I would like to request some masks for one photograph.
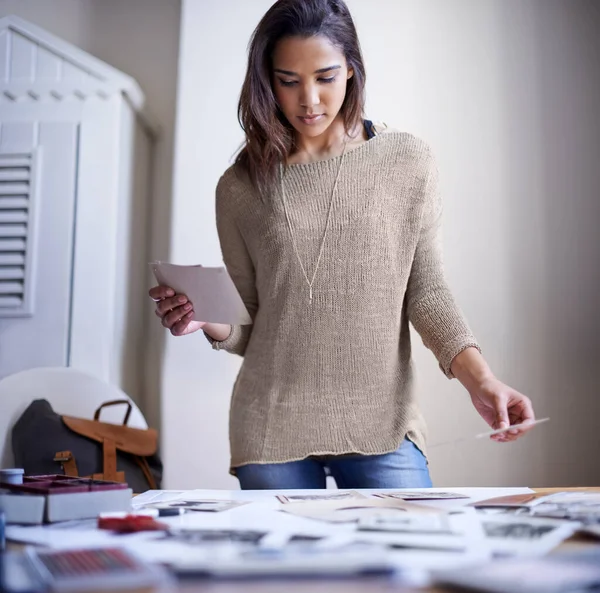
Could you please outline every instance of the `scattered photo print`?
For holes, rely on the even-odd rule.
[[[373,517],[365,519],[359,522],[357,527],[359,531],[366,532],[378,532],[404,534],[447,535],[456,535],[455,531],[452,529],[447,515],[430,515],[406,513],[399,516],[395,516],[389,515],[381,517]]]
[[[457,493],[449,492],[405,491],[397,491],[399,492],[376,493],[375,496],[382,498],[392,498],[404,500],[432,500],[455,499],[468,499],[469,497],[465,495]]]
[[[560,492],[547,497],[539,504],[531,509],[531,515],[538,517],[542,517],[580,521],[586,525],[593,524],[600,524],[600,493],[596,492]]]
[[[215,500],[205,499],[203,500],[176,500],[164,503],[147,505],[146,508],[167,509],[179,508],[188,511],[213,512],[219,512],[229,510],[249,503],[243,501],[225,500]]]
[[[319,501],[333,501],[355,499],[365,499],[366,497],[355,491],[346,491],[344,492],[335,492],[324,494],[286,495],[277,495],[276,497],[281,503],[285,504],[294,502]]]
[[[570,521],[534,518],[511,515],[483,515],[481,522],[486,541],[494,556],[540,556],[548,553],[566,539],[572,536],[580,527],[580,523]]]
[[[493,538],[499,538],[523,540],[538,540],[553,532],[557,527],[553,525],[536,525],[526,522],[500,523],[488,522],[484,521],[483,526],[486,537]]]
[[[266,536],[267,532],[248,530],[242,530],[228,529],[224,530],[196,529],[172,530],[166,535],[164,539],[173,542],[183,543],[189,545],[197,545],[221,543],[246,544],[256,545]]]
[[[287,542],[290,544],[307,544],[319,542],[325,539],[325,536],[301,535],[292,535]]]

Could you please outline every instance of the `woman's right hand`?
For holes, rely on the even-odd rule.
[[[192,320],[194,312],[192,303],[188,301],[186,295],[176,294],[174,290],[167,286],[155,286],[149,290],[149,295],[156,303],[156,308],[155,313],[161,320],[162,325],[170,331],[173,336],[181,336],[193,333],[203,328],[207,323]]]

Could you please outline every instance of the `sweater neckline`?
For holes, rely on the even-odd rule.
[[[286,165],[285,170],[296,170],[316,168],[333,164],[341,159],[342,155],[338,155],[305,163],[297,163]],[[346,158],[362,151],[371,146],[384,136],[390,134],[383,132],[371,138],[354,148],[346,152]]]

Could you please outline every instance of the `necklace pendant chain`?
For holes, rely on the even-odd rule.
[[[313,284],[320,264],[326,238],[329,230],[335,195],[347,147],[347,140],[345,140],[343,149],[334,184],[331,193],[325,227],[320,244],[319,251],[313,274],[310,280],[301,259],[295,238],[288,210],[284,184],[283,166],[280,162],[280,173],[281,197],[288,228],[295,254],[304,277],[305,281],[309,288],[309,305],[312,305],[313,297]]]

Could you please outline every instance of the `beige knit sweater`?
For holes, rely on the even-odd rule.
[[[434,160],[427,145],[410,134],[389,131],[366,142],[345,154],[327,238],[313,287],[313,301],[309,303],[309,290],[295,255],[279,190],[261,201],[244,175],[231,166],[219,181],[216,198],[217,226],[224,262],[255,324],[233,327],[229,338],[212,346],[245,357],[233,390],[230,415],[231,468],[252,463],[275,463],[302,459],[312,455],[381,454],[395,450],[406,436],[425,451],[425,426],[414,399],[409,326],[410,320],[449,378],[451,360],[466,347],[478,345],[448,288],[443,272],[440,233],[441,203]],[[284,179],[288,208],[296,241],[308,278],[312,277],[325,225],[331,192],[340,160],[340,156],[321,161],[289,166]]]

